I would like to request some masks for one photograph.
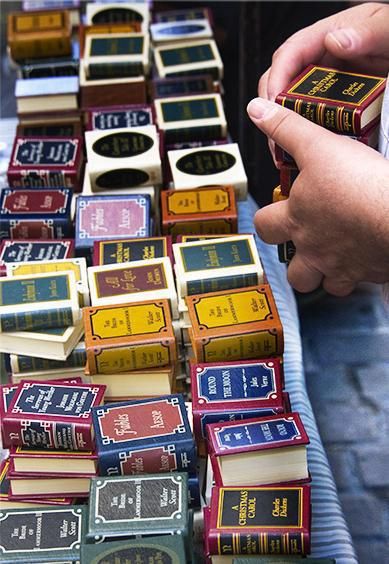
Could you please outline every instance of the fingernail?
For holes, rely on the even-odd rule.
[[[263,118],[276,111],[275,104],[265,99],[261,98],[255,98],[249,102],[247,107],[247,111],[251,118],[259,120]]]
[[[351,49],[356,46],[359,40],[359,36],[356,31],[352,28],[345,28],[339,29],[334,31],[329,34],[332,38],[341,48],[346,49]]]

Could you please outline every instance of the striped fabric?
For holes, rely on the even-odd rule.
[[[287,281],[285,265],[279,264],[276,247],[265,244],[256,236],[257,244],[264,267],[275,298],[283,326],[285,342],[284,365],[286,388],[290,395],[292,409],[300,413],[310,439],[308,454],[309,467],[312,477],[312,557],[330,557],[336,559],[337,564],[357,564],[357,560],[348,528],[339,501],[335,484],[325,451],[322,444],[306,388],[302,356],[302,348],[297,309],[294,294]],[[239,231],[243,233],[254,232],[253,219],[257,206],[251,196],[247,201],[239,203]]]

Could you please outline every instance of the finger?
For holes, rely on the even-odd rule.
[[[356,283],[348,280],[342,280],[330,278],[325,277],[323,281],[323,287],[328,293],[339,297],[343,297],[348,295],[356,288]]]
[[[270,244],[277,244],[282,243],[291,239],[291,236],[289,228],[290,223],[288,210],[289,204],[287,200],[282,201],[271,204],[257,211],[257,212],[254,218],[254,223],[258,234],[263,241]]]
[[[270,67],[262,76],[259,81],[258,88],[258,94],[259,96],[264,98],[268,98],[268,82],[270,71]]]
[[[274,53],[268,79],[267,92],[267,99],[272,100],[307,66],[314,61],[320,61],[325,52],[324,44],[324,40],[327,30],[326,28],[320,29],[321,25],[316,25],[314,29],[310,26],[298,32],[292,36]]]
[[[306,293],[314,290],[320,286],[323,278],[323,274],[313,266],[297,252],[291,261],[288,268],[287,275],[289,282],[294,289],[302,293]]]
[[[368,16],[362,21],[347,27],[341,27],[326,34],[324,41],[326,47],[332,54],[338,58],[347,60],[366,55],[374,55],[378,53],[383,53],[389,44],[389,36],[388,13],[387,7],[380,5]]]
[[[337,135],[313,123],[289,109],[285,108],[280,105],[261,98],[255,98],[248,104],[247,109],[250,118],[257,127],[294,157],[299,169],[301,170],[306,159],[310,159],[308,149],[314,143],[318,154],[320,154],[320,146],[323,142],[327,145],[335,140]]]

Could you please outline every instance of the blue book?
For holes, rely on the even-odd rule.
[[[75,236],[75,244],[77,251],[88,255],[93,249],[93,245],[95,241],[137,237],[150,237],[152,233],[152,226],[150,218],[151,201],[149,195],[125,194],[124,195],[84,196],[78,196],[76,203]]]
[[[31,236],[34,231],[42,236],[46,234],[46,238],[55,237],[61,238],[72,234],[71,210],[72,191],[64,188],[42,189],[7,188],[2,190],[0,194],[0,237],[5,238],[13,238],[17,232],[20,236],[26,229]]]
[[[125,475],[149,473],[164,473],[172,471],[180,471],[195,472],[196,464],[196,450],[193,436],[190,426],[183,396],[178,394],[131,401],[101,406],[92,410],[93,421],[98,458],[99,470],[101,475]]]

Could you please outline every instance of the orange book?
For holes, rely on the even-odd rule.
[[[191,327],[188,331],[194,355],[198,362],[213,362],[262,358],[283,353],[283,329],[271,289],[267,283],[262,285],[185,297]]]
[[[70,15],[67,10],[49,10],[47,11],[12,12],[8,15],[7,34],[7,39],[11,57],[16,60],[63,56],[71,55],[71,33],[72,29]]]
[[[166,299],[125,304],[83,308],[83,314],[85,333],[85,339],[88,367],[90,375],[123,372],[170,365],[177,361],[177,346],[171,318],[169,303]]]

